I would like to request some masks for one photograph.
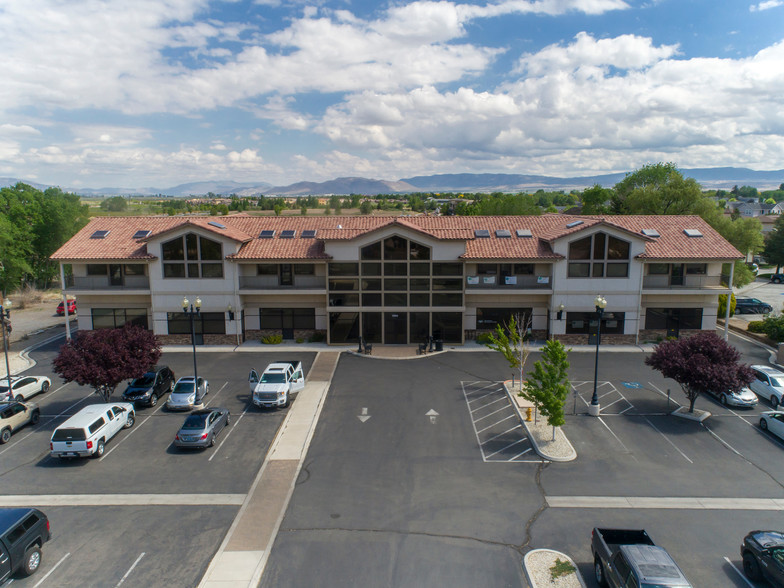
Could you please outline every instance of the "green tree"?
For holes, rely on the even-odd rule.
[[[359,206],[360,214],[367,215],[371,214],[374,208],[373,203],[369,200],[364,200]]]
[[[303,205],[300,210],[300,213],[302,216],[306,216],[308,211],[307,206]]]
[[[570,392],[568,377],[569,364],[568,359],[568,353],[563,344],[559,341],[552,339],[546,342],[542,350],[542,359],[534,363],[533,369],[527,377],[524,388],[520,395],[530,401],[547,419],[548,424],[553,427],[553,440],[555,440],[556,428],[561,426],[565,423],[564,404]]]
[[[120,196],[116,196],[103,200],[100,204],[100,208],[105,211],[110,212],[122,212],[128,210],[128,202],[124,197]]]
[[[493,332],[489,332],[489,339],[486,343],[487,347],[502,354],[511,368],[519,370],[520,376],[519,380],[522,386],[524,366],[530,353],[530,347],[527,342],[529,337],[531,322],[531,317],[517,313],[510,316],[506,323],[498,324]]]
[[[607,203],[610,202],[613,195],[613,190],[604,188],[597,184],[589,188],[585,189],[581,197],[582,205],[582,214],[593,215],[605,214],[608,210]]]
[[[685,215],[690,214],[702,215],[708,211],[716,209],[714,202],[703,195],[699,184],[692,178],[685,178],[673,163],[659,163],[645,166],[629,174],[615,186],[615,193],[612,199],[612,210],[617,214]]]
[[[727,294],[722,294],[718,296],[719,305],[718,306],[717,315],[719,319],[723,319],[726,315],[726,304]],[[736,296],[732,292],[730,303],[730,316],[734,316],[735,312],[736,304]]]
[[[768,263],[776,264],[776,274],[780,271],[781,266],[784,265],[784,215],[780,215],[775,222],[772,231],[765,236],[764,243],[764,247],[762,251],[762,255]]]

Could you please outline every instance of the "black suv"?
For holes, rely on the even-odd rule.
[[[743,561],[744,571],[749,578],[756,581],[764,578],[775,586],[784,586],[784,533],[777,531],[768,531],[756,530],[750,532],[744,539],[740,550]]]
[[[18,572],[25,576],[31,575],[39,568],[41,561],[41,549],[44,543],[50,539],[50,532],[49,521],[45,514],[35,508],[0,508],[0,584],[2,584],[14,574]]]
[[[152,407],[156,405],[159,398],[168,393],[173,389],[175,381],[175,376],[171,369],[167,366],[155,366],[152,370],[137,378],[130,383],[122,395],[122,399],[127,402],[132,402]]]
[[[736,301],[735,314],[766,314],[772,312],[772,306],[756,298],[737,298]]]

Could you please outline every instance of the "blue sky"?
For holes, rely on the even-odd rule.
[[[745,1],[661,0],[534,0],[378,2],[257,0],[5,0],[0,6],[0,56],[4,71],[0,91],[0,175],[66,187],[164,187],[205,179],[280,184],[355,176],[392,180],[436,173],[514,173],[574,176],[631,170],[652,162],[671,161],[683,168],[733,166],[763,170],[784,169],[784,0]]]

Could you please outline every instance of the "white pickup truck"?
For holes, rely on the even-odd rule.
[[[301,361],[279,361],[268,365],[260,377],[256,370],[252,369],[249,375],[249,384],[253,402],[256,406],[268,408],[277,407],[287,407],[290,402],[291,395],[303,389],[305,385],[305,379]]]

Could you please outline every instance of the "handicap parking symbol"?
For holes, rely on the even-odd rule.
[[[638,382],[622,382],[624,386],[625,387],[631,389],[641,389],[642,385]]]

